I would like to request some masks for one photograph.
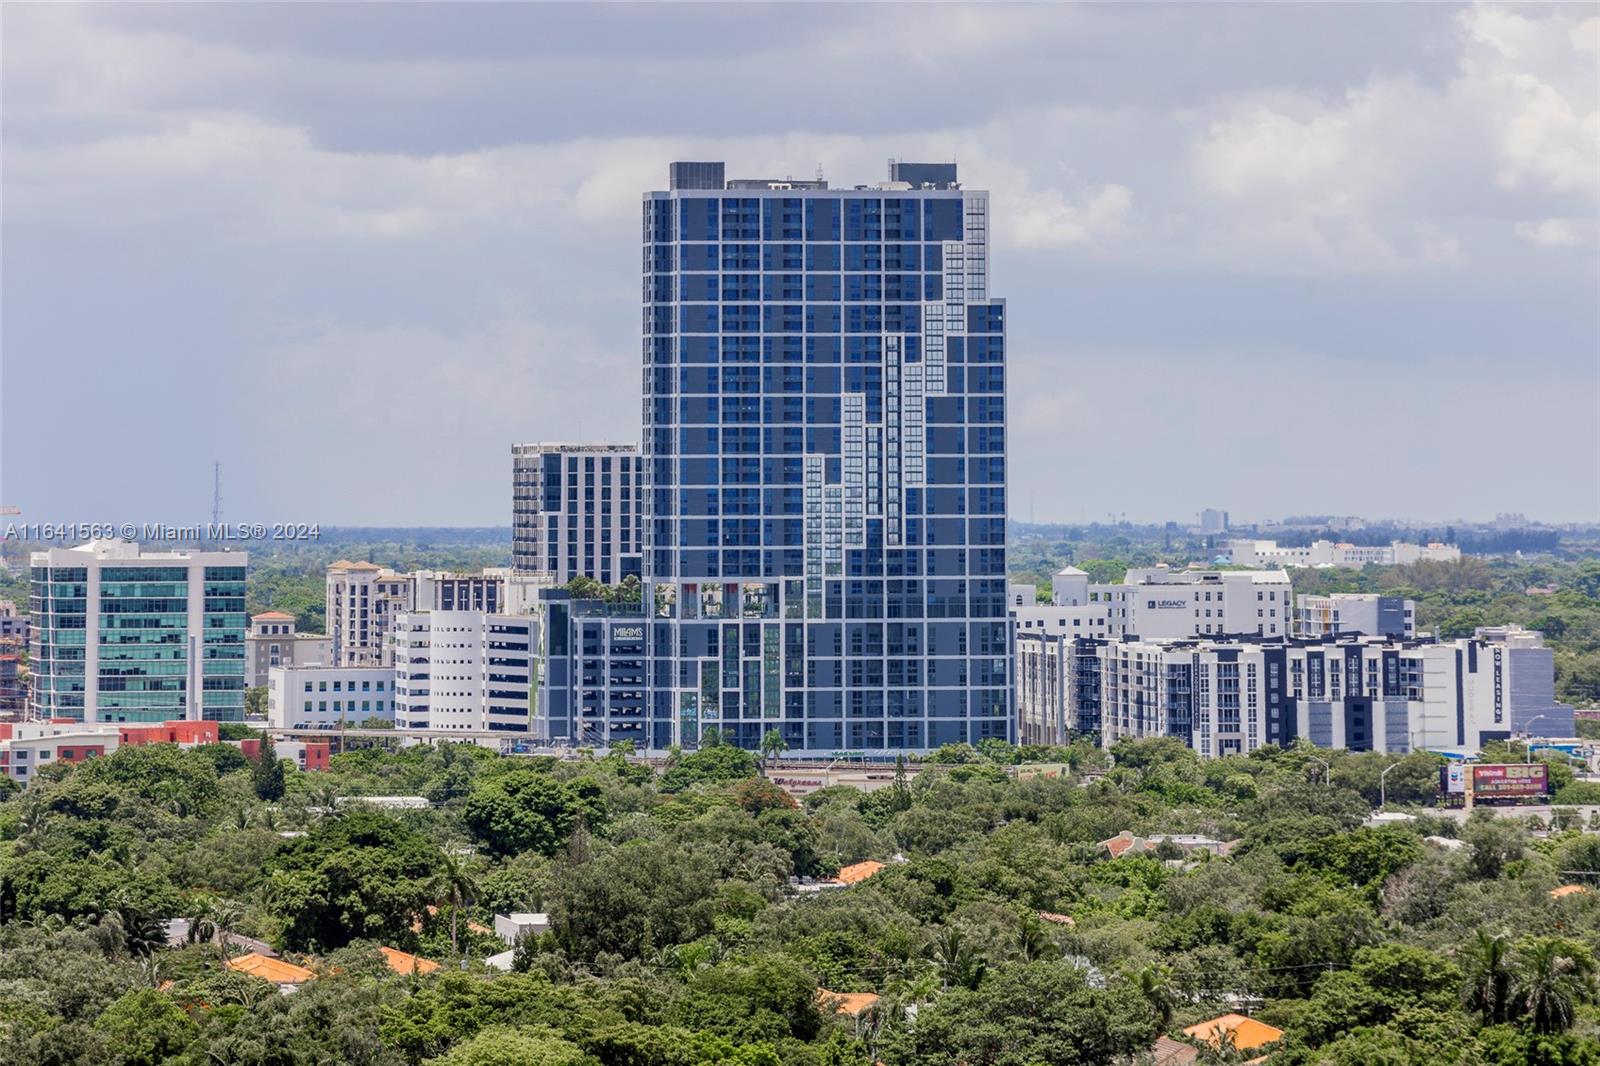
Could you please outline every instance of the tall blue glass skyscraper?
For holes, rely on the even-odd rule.
[[[675,163],[668,190],[646,193],[643,204],[644,559],[650,746],[696,745],[711,727],[738,745],[754,749],[775,728],[790,748],[813,751],[923,749],[951,742],[1012,737],[1006,591],[1005,314],[988,292],[988,197],[959,185],[954,164],[892,164],[888,183],[832,190],[822,181],[725,179],[722,163]]]

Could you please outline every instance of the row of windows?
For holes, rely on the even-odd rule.
[[[780,336],[700,335],[645,337],[642,353],[646,364],[661,369],[675,362],[683,364],[805,364],[810,365],[873,364],[886,365],[886,338],[878,334],[842,336]],[[944,337],[944,362],[948,364],[1000,363],[1004,361],[1004,337],[998,334],[971,334]],[[922,362],[922,337],[910,335],[897,338],[902,362],[909,364]],[[655,391],[670,391],[670,376],[661,384],[658,376],[671,370],[657,369],[647,372],[646,383],[655,383]]]
[[[386,684],[382,679],[375,682],[363,679],[360,683],[360,692],[376,691],[383,692]],[[346,687],[341,687],[347,684],[335,679],[332,683],[332,692],[349,691],[356,692],[356,682],[352,680],[348,682]],[[329,681],[323,680],[316,683],[318,692],[329,692]],[[308,693],[313,691],[313,681],[304,681],[304,691]]]
[[[703,241],[725,238],[746,240],[877,241],[962,241],[965,197],[947,194],[938,196],[751,197],[682,196],[667,200],[651,200],[644,205],[643,221],[648,235],[658,242],[670,240]]]

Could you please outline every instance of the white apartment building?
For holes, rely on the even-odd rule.
[[[513,567],[519,571],[551,572],[561,585],[580,575],[610,585],[630,574],[640,576],[642,559],[643,467],[637,444],[534,443],[513,445]]]
[[[1015,633],[1041,632],[1078,637],[1119,638],[1130,635],[1153,639],[1172,639],[1202,636],[1286,636],[1292,631],[1291,582],[1284,571],[1172,570],[1164,566],[1129,570],[1120,584],[1091,583],[1084,571],[1068,566],[1054,575],[1051,605],[1021,606],[1015,590],[1032,586],[1013,586],[1011,614]]]
[[[1245,753],[1285,739],[1284,720],[1290,709],[1281,697],[1281,663],[1271,659],[1263,645],[1189,641],[1140,640],[1102,644],[1098,649],[1102,743],[1108,746],[1125,737],[1179,736],[1205,758]]]
[[[1287,745],[1302,737],[1321,747],[1390,752],[1473,749],[1512,736],[1571,736],[1574,710],[1554,699],[1552,656],[1538,633],[1511,627],[1479,630],[1474,637],[1440,643],[1349,635],[1320,641],[1216,639],[1092,641],[1033,634],[1017,637],[1019,734],[1026,743],[1059,743],[1072,734],[1098,731],[1107,746],[1124,737],[1178,736],[1207,758],[1246,752],[1265,744]]]
[[[392,666],[391,652],[387,637],[396,614],[414,609],[414,590],[411,577],[368,562],[340,560],[328,566],[326,578],[326,623],[333,642],[333,665],[344,667]]]
[[[1426,561],[1456,561],[1462,556],[1458,546],[1435,543],[1423,545],[1395,541],[1385,546],[1358,545],[1319,540],[1305,547],[1279,546],[1274,540],[1234,540],[1228,544],[1226,550],[1229,561],[1235,565],[1254,567],[1323,567],[1359,569],[1369,565],[1400,565]]]
[[[272,668],[268,676],[268,726],[275,729],[291,729],[357,727],[369,719],[376,718],[392,723],[395,719],[395,670],[391,667],[291,666]]]
[[[333,664],[333,637],[320,634],[302,634],[297,632],[294,615],[279,611],[269,611],[250,616],[250,627],[246,634],[245,683],[247,688],[267,685],[269,669],[281,666],[324,666]]]
[[[1335,593],[1327,595],[1297,595],[1293,636],[1305,639],[1316,639],[1347,634],[1360,634],[1407,639],[1415,636],[1415,602],[1401,597],[1362,593]]]
[[[1147,639],[1176,639],[1189,637],[1253,635],[1271,637],[1289,635],[1292,624],[1291,596],[1292,588],[1288,575],[1282,570],[1237,571],[1175,570],[1162,566],[1129,570],[1121,584],[1086,584],[1083,593],[1089,606],[1103,605],[1110,611],[1108,628],[1112,636],[1134,635]]]
[[[405,611],[397,617],[393,633],[397,725],[403,728],[443,730],[529,732],[532,725],[532,698],[535,688],[541,623],[537,614],[491,614],[484,611]]]

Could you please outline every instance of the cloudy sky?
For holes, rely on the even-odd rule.
[[[3,411],[0,497],[37,521],[194,521],[209,516],[212,460],[222,461],[227,518],[378,524],[508,524],[510,444],[517,440],[638,437],[638,199],[677,158],[727,159],[730,174],[812,176],[819,166],[840,185],[881,179],[887,158],[958,160],[966,185],[993,191],[992,291],[1010,302],[1013,515],[1022,519],[1181,518],[1210,505],[1247,517],[1324,512],[1433,518],[1520,511],[1547,519],[1600,520],[1599,21],[1592,6],[818,6],[6,5],[3,10]]]

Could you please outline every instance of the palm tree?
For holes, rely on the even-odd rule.
[[[433,891],[441,904],[448,904],[452,910],[450,926],[452,953],[459,956],[458,921],[461,910],[470,904],[479,889],[475,871],[459,856],[447,850],[433,881]]]
[[[226,968],[230,938],[235,932],[244,915],[244,906],[236,901],[224,898],[216,898],[212,904],[210,919],[219,952],[219,965]]]
[[[1170,971],[1166,966],[1148,965],[1137,972],[1134,981],[1135,986],[1152,1011],[1161,1029],[1165,1030],[1171,1022],[1176,1004],[1176,995],[1172,984]]]
[[[776,760],[788,747],[780,731],[770,727],[763,736],[761,741],[762,763],[762,771],[765,772],[767,760]]]
[[[1512,975],[1509,965],[1510,945],[1507,937],[1478,929],[1474,940],[1467,948],[1463,963],[1467,976],[1463,997],[1466,1007],[1480,1013],[1486,1024],[1497,1024],[1508,1019]]]
[[[1016,931],[1016,951],[1023,962],[1032,962],[1053,957],[1059,954],[1059,946],[1050,935],[1043,922],[1029,911],[1023,915]]]
[[[217,901],[215,897],[205,893],[199,893],[193,897],[186,910],[185,917],[188,923],[187,940],[190,944],[211,942],[215,935],[215,927],[212,922],[213,908]]]
[[[1533,940],[1518,953],[1513,984],[1513,1003],[1527,1014],[1537,1032],[1551,1034],[1565,1031],[1573,1025],[1578,1006],[1594,997],[1596,968],[1593,956],[1585,946],[1557,937],[1546,937]]]
[[[967,945],[959,928],[947,926],[936,935],[930,947],[930,952],[946,986],[956,985],[975,990],[981,982],[987,967],[987,962]]]
[[[24,806],[21,810],[16,823],[16,830],[17,838],[25,843],[29,842],[42,831],[47,821],[47,812],[42,804],[35,803]]]
[[[119,891],[112,898],[107,914],[101,918],[102,922],[112,916],[120,926],[123,941],[130,954],[137,956],[147,956],[157,948],[166,946],[166,928],[126,892]]]

